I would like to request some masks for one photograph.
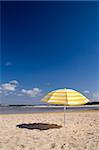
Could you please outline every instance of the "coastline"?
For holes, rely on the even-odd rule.
[[[7,113],[2,114],[4,113],[0,114],[0,116],[5,115],[5,116],[8,115],[26,115],[39,114],[64,114],[64,111],[65,110],[61,111],[50,111],[46,112],[48,111],[41,112],[37,112],[25,113],[11,113],[5,114]],[[66,113],[79,113],[82,112],[80,113],[93,112],[99,112],[99,110],[98,109],[94,110],[95,109],[90,109],[88,110],[75,110],[69,111],[69,110],[65,112]]]
[[[0,107],[0,114],[24,114],[39,113],[43,113],[50,112],[48,113],[53,112],[63,112],[64,110],[64,106],[13,106],[15,107],[11,106],[2,106],[4,107]],[[83,106],[72,106],[72,107],[70,106],[66,106],[66,112],[73,112],[78,111],[76,112],[81,111],[86,111],[97,110],[95,111],[99,110],[99,106],[97,105],[98,106],[93,105],[95,106],[90,106],[87,105]]]

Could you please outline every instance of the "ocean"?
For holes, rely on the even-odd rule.
[[[30,113],[45,112],[62,112],[64,111],[64,107],[62,106],[0,106],[0,114],[21,114],[25,113],[23,114],[28,113],[26,114]],[[67,111],[73,111],[88,110],[99,110],[99,105],[95,106],[96,105],[92,106],[88,106],[84,105],[86,106],[72,106],[74,107],[68,106],[66,110]]]

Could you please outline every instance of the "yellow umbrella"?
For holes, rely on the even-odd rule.
[[[83,95],[79,92],[75,90],[71,89],[67,89],[65,88],[63,89],[55,90],[47,94],[41,101],[46,102],[50,104],[53,104],[64,105],[64,126],[65,124],[65,114],[66,106],[72,106],[83,105],[89,102],[89,100]]]

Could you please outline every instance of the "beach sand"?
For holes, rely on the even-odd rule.
[[[0,150],[99,150],[99,112],[98,110],[96,111],[84,111],[66,112],[66,124],[65,128],[63,123],[64,117],[63,113],[43,113],[23,114],[18,114],[0,115]],[[61,128],[57,128],[45,130],[32,129],[30,130],[26,128],[20,128],[15,126],[19,125],[24,123],[28,124],[33,123],[44,123],[62,125],[62,127]]]

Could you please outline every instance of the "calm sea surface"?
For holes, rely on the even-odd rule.
[[[15,107],[11,106],[12,107],[8,106],[3,106],[1,107],[0,108],[0,114],[15,114],[28,113],[43,112],[63,112],[63,107],[59,108],[61,107],[41,107],[43,106],[39,107],[41,106],[37,107],[38,106],[34,107],[28,106],[29,107],[25,106],[26,107],[22,106],[23,107],[19,106],[13,106]],[[81,107],[69,107],[65,110],[68,111],[72,111],[87,110],[99,110],[99,106],[85,106]]]

